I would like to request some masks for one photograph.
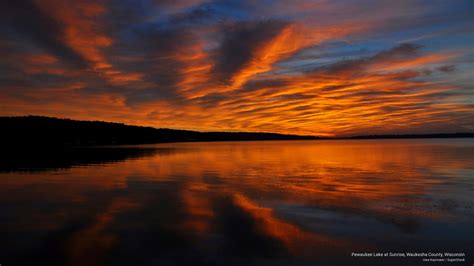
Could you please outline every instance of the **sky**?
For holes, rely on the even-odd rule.
[[[191,0],[14,0],[0,2],[0,116],[41,115],[86,120],[101,120],[137,125],[206,131],[249,131],[331,136],[381,134],[474,132],[474,0],[223,0],[219,1]]]

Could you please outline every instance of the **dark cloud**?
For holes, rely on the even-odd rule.
[[[299,100],[312,99],[318,97],[312,94],[298,93],[294,93],[292,94],[288,94],[278,95],[278,96],[274,98],[278,100],[290,101]]]
[[[263,88],[277,88],[285,86],[289,84],[289,81],[284,79],[265,79],[263,80],[251,80],[246,83],[242,88],[241,91],[251,91],[260,90]]]
[[[222,32],[222,40],[219,48],[215,55],[215,60],[216,62],[213,69],[213,73],[218,81],[229,82],[235,74],[244,69],[246,65],[252,61],[261,47],[269,42],[279,34],[288,24],[287,22],[272,20],[268,21],[246,22],[239,22],[224,26]]]
[[[320,72],[324,71],[330,74],[346,74],[351,75],[358,74],[363,71],[364,71],[370,62],[370,58],[362,58],[364,59],[346,60],[340,61],[335,63],[328,66],[322,67],[312,71]]]
[[[375,61],[390,61],[404,59],[416,56],[418,52],[423,46],[415,44],[409,43],[403,43],[386,51],[383,51],[370,58],[370,60]]]
[[[349,60],[345,60],[337,62],[328,66],[321,67],[311,71],[317,73],[321,72],[325,72],[329,74],[340,74],[355,75],[359,74],[364,71],[370,66],[374,64],[381,63],[388,63],[407,59],[417,57],[418,52],[423,46],[408,43],[404,43],[394,47],[388,50],[380,52],[370,57],[365,57],[357,59]]]
[[[437,70],[442,72],[449,73],[454,72],[456,69],[454,65],[444,65],[442,66],[437,68]]]
[[[21,37],[26,38],[42,49],[63,59],[68,63],[82,67],[87,67],[87,62],[83,57],[64,43],[64,28],[60,21],[47,15],[31,0],[16,0],[14,1],[0,1],[0,14],[4,20],[5,26],[3,34],[20,34]]]
[[[187,62],[181,58],[185,54],[190,52],[191,44],[196,42],[196,37],[194,33],[184,29],[178,29],[170,30],[158,30],[152,33],[148,32],[142,35],[133,43],[133,47],[141,49],[140,60],[140,66],[133,64],[130,70],[138,71],[144,74],[143,80],[152,86],[145,89],[134,90],[128,95],[128,103],[134,104],[142,102],[162,99],[175,100],[181,98],[179,91],[179,83],[184,79],[183,68],[187,66]]]
[[[298,106],[290,109],[290,111],[303,111],[312,110],[314,107],[311,105],[305,105],[301,106]]]
[[[93,94],[120,94],[125,97],[127,105],[134,106],[155,101],[166,101],[175,102],[183,99],[179,92],[181,83],[185,77],[184,69],[188,66],[188,62],[183,57],[189,56],[193,51],[193,46],[197,41],[197,37],[195,33],[189,30],[182,28],[164,28],[144,27],[146,28],[134,29],[133,34],[121,40],[121,42],[105,50],[105,53],[116,68],[122,71],[124,77],[128,73],[137,73],[140,77],[136,81],[132,81],[121,84],[101,84],[83,89],[82,92]]]
[[[119,1],[113,0],[104,0],[107,4],[109,11],[105,16],[106,16],[105,22],[109,30],[109,34],[120,36],[120,33],[127,32],[132,28],[146,22],[146,21],[152,14],[155,10],[154,5],[150,0],[123,0]]]
[[[180,8],[187,7],[188,7],[200,2],[201,1],[195,0],[152,0],[152,4],[153,3],[161,7],[165,8],[182,7]]]
[[[183,12],[176,13],[171,15],[169,19],[169,23],[173,25],[188,26],[194,26],[203,24],[216,23],[216,21],[223,21],[225,18],[225,16],[217,11],[214,6],[205,4],[201,5],[195,7],[190,10],[186,10]]]
[[[234,96],[228,95],[230,94],[215,93],[211,93],[204,96],[194,99],[195,103],[201,106],[209,108],[217,105],[223,101],[230,100]]]
[[[337,85],[331,85],[325,86],[319,90],[322,92],[329,92],[327,93],[333,92],[353,86],[357,85],[357,83],[345,83],[347,84]]]

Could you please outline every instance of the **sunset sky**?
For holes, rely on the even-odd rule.
[[[86,120],[104,120],[139,125],[208,131],[258,131],[318,135],[344,135],[393,133],[474,132],[474,1],[470,0],[243,0],[204,1],[200,0],[13,0],[0,2],[0,115],[41,115]]]

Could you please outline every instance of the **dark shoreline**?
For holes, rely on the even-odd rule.
[[[0,127],[3,137],[0,141],[0,147],[7,150],[22,149],[34,147],[44,147],[50,150],[80,147],[120,145],[154,144],[163,143],[200,142],[239,141],[295,140],[350,140],[373,139],[410,139],[443,138],[474,138],[474,133],[451,133],[429,134],[406,134],[343,136],[339,137],[304,136],[298,135],[261,132],[205,132],[136,126],[127,125],[118,123],[95,121],[82,121],[39,116],[17,116],[15,117],[0,117]]]

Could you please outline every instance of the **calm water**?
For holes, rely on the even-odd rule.
[[[235,142],[163,144],[142,147],[87,149],[59,155],[44,155],[42,150],[25,155],[19,160],[14,158],[6,159],[0,165],[0,262],[2,266],[21,265],[326,265],[472,265],[474,258],[474,139],[452,140],[379,140]],[[465,263],[423,263],[420,258],[353,258],[350,252],[466,252]]]

